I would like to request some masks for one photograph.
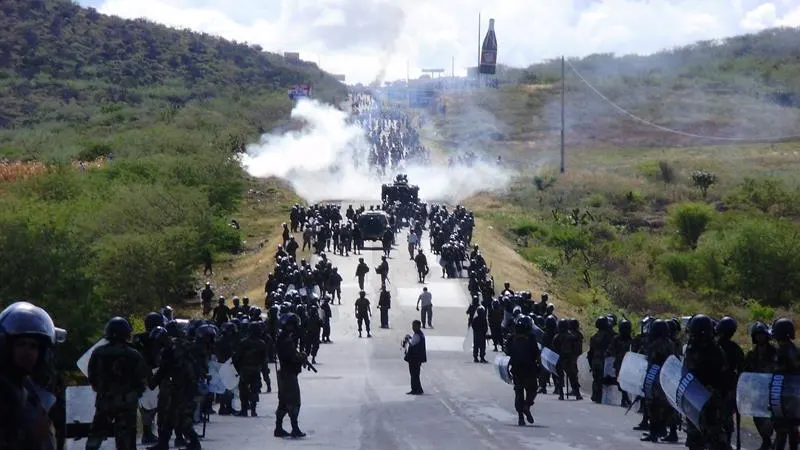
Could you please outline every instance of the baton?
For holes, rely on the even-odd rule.
[[[625,413],[625,415],[627,415],[633,407],[635,405],[640,401],[641,397],[639,396],[638,395],[627,409]]]

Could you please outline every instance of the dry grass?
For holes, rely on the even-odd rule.
[[[55,166],[49,166],[39,161],[8,161],[0,160],[0,183],[11,183],[16,181],[25,180],[44,174],[53,169]],[[87,169],[94,168],[104,168],[106,163],[105,159],[101,157],[94,161],[81,163],[77,161],[71,162],[72,167],[79,171],[83,167]]]

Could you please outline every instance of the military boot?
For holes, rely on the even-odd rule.
[[[525,426],[525,418],[523,414],[524,413],[518,413],[518,426]]]
[[[148,450],[169,450],[169,446],[170,434],[162,430],[159,430],[158,442],[154,445],[146,448]]]
[[[281,437],[281,438],[290,436],[290,434],[285,430],[284,430],[282,425],[283,421],[283,417],[278,417],[280,418],[276,418],[276,423],[274,432],[274,436],[277,437]]]
[[[294,415],[290,415],[290,418],[292,429],[290,436],[294,438],[301,438],[306,436],[306,434],[300,430],[298,422],[298,417]]]
[[[143,426],[143,432],[141,442],[142,445],[149,445],[158,443],[158,437],[153,434],[153,430],[152,426]]]

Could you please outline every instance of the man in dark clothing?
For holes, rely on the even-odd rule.
[[[541,368],[541,355],[537,344],[531,333],[533,322],[529,316],[522,316],[515,321],[514,332],[505,347],[507,353],[510,357],[510,364],[513,380],[515,396],[515,408],[518,414],[518,426],[524,426],[526,421],[532,424],[534,420],[531,411],[537,393],[538,383],[538,374]]]
[[[380,292],[378,307],[380,314],[381,328],[389,328],[389,309],[391,309],[391,295],[388,289],[382,288]]]
[[[329,301],[329,297],[325,296],[320,307],[321,314],[322,318],[321,342],[326,343],[331,343],[330,337],[331,327],[330,321],[331,321],[332,312]]]
[[[488,324],[486,310],[483,306],[477,306],[475,314],[470,323],[473,333],[473,358],[475,363],[481,362],[486,363],[485,355],[486,351],[486,342],[488,330]]]
[[[359,294],[359,298],[355,302],[355,313],[357,320],[359,337],[362,337],[362,325],[365,325],[367,333],[367,337],[371,339],[370,325],[371,309],[370,302],[366,297],[366,292],[362,290]]]
[[[744,364],[744,353],[741,347],[736,343],[731,340],[738,329],[738,325],[735,319],[729,316],[725,316],[716,324],[715,331],[718,345],[722,348],[725,354],[727,364],[723,389],[724,395],[723,404],[721,408],[721,415],[724,419],[723,427],[727,436],[728,446],[732,441],[732,436],[735,429],[733,417],[736,412],[736,389],[739,375],[741,374]]]
[[[110,343],[97,348],[91,355],[88,368],[88,376],[90,384],[97,395],[95,406],[96,410],[89,439],[86,443],[86,450],[95,450],[99,449],[107,433],[113,430],[116,448],[122,450],[136,450],[136,416],[139,398],[145,389],[145,381],[148,375],[148,370],[144,359],[141,354],[128,344],[132,331],[130,324],[124,318],[115,317],[106,324],[105,337]]]
[[[252,417],[257,417],[256,408],[261,387],[261,372],[264,363],[267,359],[267,346],[261,337],[263,333],[263,322],[253,322],[247,325],[246,337],[240,342],[237,350],[233,356],[233,364],[239,374],[239,389],[241,405],[240,416],[246,417],[249,411]]]
[[[757,322],[751,326],[750,332],[753,348],[749,351],[745,357],[743,371],[747,372],[764,373],[773,373],[775,366],[777,355],[777,350],[770,342],[772,337],[766,325],[760,322]],[[772,447],[772,435],[774,430],[773,423],[771,418],[754,417],[753,420],[757,430],[762,440],[759,450],[770,450]]]
[[[298,377],[304,367],[309,366],[305,355],[297,351],[297,343],[300,321],[296,315],[289,313],[284,319],[283,327],[277,339],[277,353],[280,366],[277,376],[278,382],[278,404],[276,412],[276,425],[274,433],[274,437],[293,437],[297,438],[307,436],[299,428],[299,415],[301,404],[301,396]],[[283,430],[283,420],[288,413],[292,428],[291,434]]]
[[[777,343],[777,347],[774,373],[784,375],[796,375],[800,374],[800,353],[793,342],[795,338],[795,329],[793,321],[788,318],[779,318],[773,323],[772,330],[773,337]],[[797,428],[800,424],[797,419],[775,418],[773,421],[776,435],[774,445],[775,450],[784,450],[788,440],[790,450],[796,450],[798,447],[798,439]]]
[[[359,289],[363,291],[364,289],[365,278],[369,271],[369,266],[364,262],[364,258],[359,258],[359,263],[357,266],[355,275],[356,275],[358,281]]]
[[[595,325],[598,331],[590,338],[590,346],[587,354],[587,358],[591,368],[593,381],[591,400],[596,403],[601,403],[602,401],[604,371],[605,365],[605,358],[614,336],[607,317],[601,316],[596,319]]]
[[[206,281],[205,288],[201,292],[201,300],[203,311],[203,315],[206,316],[211,312],[212,304],[214,297],[214,293],[211,287],[211,283]]]
[[[412,323],[413,336],[407,334],[402,346],[406,349],[404,360],[408,363],[411,382],[411,390],[406,394],[413,395],[422,395],[424,391],[421,384],[420,376],[422,364],[427,362],[427,358],[425,342],[425,336],[421,329],[421,322],[415,319]]]
[[[427,259],[422,249],[419,249],[417,254],[414,259],[416,266],[418,274],[418,278],[420,283],[424,283],[429,270]]]
[[[386,283],[388,279],[389,271],[389,267],[387,259],[387,256],[381,256],[382,261],[375,270],[380,276],[381,280],[381,287],[384,288],[386,287]]]
[[[218,327],[230,320],[231,316],[231,312],[229,308],[225,305],[225,298],[221,296],[218,300],[218,305],[213,311],[212,316],[212,320],[216,323]]]

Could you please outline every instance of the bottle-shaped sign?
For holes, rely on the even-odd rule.
[[[479,72],[482,74],[488,74],[493,75],[496,73],[497,55],[497,41],[494,29],[494,19],[489,19],[489,27],[486,35],[483,41],[481,52]]]

